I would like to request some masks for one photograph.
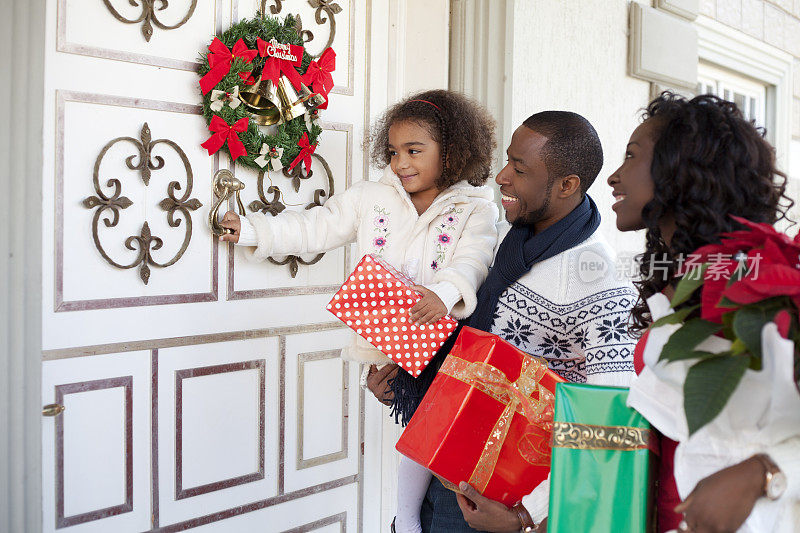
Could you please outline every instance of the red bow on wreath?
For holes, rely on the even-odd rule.
[[[335,69],[335,60],[336,56],[335,51],[331,48],[326,48],[317,61],[311,61],[306,72],[302,78],[303,83],[309,86],[313,86],[313,90],[326,98],[326,102],[323,105],[317,106],[321,109],[326,109],[328,104],[327,97],[334,85],[333,78],[331,74]]]
[[[301,77],[295,67],[301,65],[304,50],[302,46],[280,43],[273,38],[269,43],[258,37],[257,42],[258,52],[262,57],[266,58],[262,72],[262,79],[271,79],[277,88],[280,75],[285,75],[296,89],[300,89],[302,81]]]
[[[243,133],[248,130],[249,119],[246,117],[240,119],[232,125],[230,125],[218,115],[214,115],[211,120],[209,127],[210,131],[214,132],[212,136],[205,142],[200,145],[207,149],[210,156],[220,150],[227,140],[230,155],[234,161],[239,157],[247,155],[247,151],[238,136],[239,133]]]
[[[306,172],[309,172],[312,164],[311,156],[314,152],[318,144],[310,145],[307,133],[305,131],[297,144],[297,145],[301,147],[301,151],[289,165],[290,172],[301,161],[305,164]]]
[[[201,90],[205,95],[218,84],[230,71],[233,59],[239,57],[249,64],[258,54],[257,50],[249,50],[241,38],[234,44],[232,52],[219,38],[214,38],[211,44],[208,48],[211,53],[207,54],[210,70],[200,81]]]

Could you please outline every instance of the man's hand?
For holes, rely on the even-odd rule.
[[[233,231],[233,233],[226,233],[220,236],[218,240],[225,242],[227,241],[237,243],[239,239],[241,227],[241,223],[239,215],[233,211],[229,211],[224,214],[222,220],[218,223],[221,227],[229,229]]]
[[[474,529],[496,533],[511,532],[518,532],[521,527],[520,520],[516,513],[500,503],[486,498],[466,482],[461,482],[459,488],[463,494],[456,494],[458,504],[468,525]]]
[[[724,533],[737,531],[750,514],[756,502],[762,495],[766,469],[758,459],[751,458],[722,470],[700,481],[685,501],[674,508],[677,513],[683,513],[688,530],[693,533]]]
[[[392,363],[384,365],[381,369],[377,369],[376,365],[371,365],[367,377],[367,387],[380,402],[386,405],[391,405],[394,398],[394,396],[388,384],[389,380],[395,377],[399,369],[397,364]]]
[[[411,321],[423,325],[436,322],[447,314],[447,308],[440,298],[433,292],[423,286],[416,285],[411,288],[420,293],[422,297],[409,311]]]

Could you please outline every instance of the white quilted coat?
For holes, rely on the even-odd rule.
[[[260,261],[274,255],[293,255],[321,253],[356,241],[359,258],[366,254],[375,254],[439,295],[455,319],[469,316],[476,307],[476,290],[486,278],[498,237],[497,226],[498,210],[492,199],[493,192],[488,186],[475,187],[461,181],[441,192],[427,210],[420,215],[395,174],[387,166],[379,182],[358,182],[344,192],[331,196],[323,206],[304,211],[282,213],[277,216],[256,213],[248,216],[249,224],[243,219],[240,245],[256,245],[245,253],[249,258]],[[386,357],[359,337],[342,356],[348,359],[379,363],[386,362]]]

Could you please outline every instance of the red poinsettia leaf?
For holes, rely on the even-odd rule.
[[[723,293],[725,297],[732,301],[742,304],[748,304],[757,302],[770,297],[779,296],[800,296],[800,271],[794,269],[785,265],[774,265],[766,265],[760,269],[758,276],[741,280],[728,287]]]
[[[723,242],[727,247],[739,250],[744,250],[761,246],[770,238],[762,233],[750,231],[738,231],[723,235]]]
[[[788,310],[782,310],[778,312],[774,319],[775,324],[777,325],[779,334],[783,337],[788,339],[788,336],[791,324],[791,315]]]
[[[776,241],[769,239],[764,243],[764,247],[760,249],[752,251],[752,255],[755,260],[760,255],[760,265],[765,266],[769,264],[784,264],[788,266],[793,266],[796,258],[790,249],[785,247],[780,247]]]
[[[754,223],[740,217],[732,216],[734,220],[748,227],[751,231],[743,233],[751,233],[752,237],[745,237],[740,231],[730,233],[730,235],[736,234],[743,241],[760,243],[768,240],[772,240],[783,249],[787,247],[796,250],[800,253],[800,240],[796,237],[792,239],[784,233],[778,231],[770,225],[765,223]]]
[[[718,278],[707,276],[703,286],[701,298],[701,318],[717,323],[722,323],[722,315],[726,312],[736,308],[728,307],[720,307],[720,302],[725,291],[730,274]],[[734,264],[729,271],[732,272],[735,268]]]
[[[788,296],[800,295],[800,270],[787,265],[765,265],[754,282],[760,287],[764,287],[761,292],[768,292],[773,295],[790,295]]]
[[[724,291],[724,297],[731,301],[744,305],[755,303],[763,300],[773,295],[765,294],[757,289],[757,285],[753,284],[752,280],[748,279],[744,279],[734,283]]]
[[[721,255],[728,255],[732,256],[743,248],[738,245],[732,245],[724,241],[722,244],[710,244],[699,248],[691,254],[693,260],[692,263],[697,264],[707,262],[710,256]]]
[[[771,236],[780,235],[771,225],[764,223],[756,223],[748,220],[744,218],[733,215],[730,215],[732,219],[747,227],[756,232],[762,233],[767,236]]]

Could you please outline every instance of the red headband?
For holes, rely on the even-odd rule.
[[[429,101],[425,100],[417,99],[413,99],[415,100],[411,100],[408,102],[421,102],[426,103],[441,111],[441,109],[435,104]]]

